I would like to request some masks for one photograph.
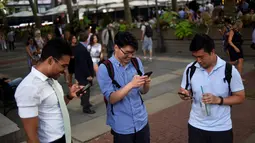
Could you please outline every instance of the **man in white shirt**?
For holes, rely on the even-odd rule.
[[[64,40],[60,39],[53,39],[48,42],[43,49],[40,61],[23,80],[18,87],[16,91],[15,96],[18,108],[18,112],[24,126],[25,131],[27,135],[27,143],[71,143],[71,139],[70,122],[68,112],[66,105],[72,98],[76,97],[76,92],[82,88],[75,85],[72,86],[68,95],[64,96],[62,87],[57,80],[64,71],[68,66],[71,54],[71,50],[68,45]]]
[[[208,35],[202,34],[197,34],[191,42],[190,47],[191,54],[196,58],[196,62],[189,64],[184,72],[180,90],[179,91],[179,96],[184,100],[192,100],[192,105],[190,113],[190,117],[188,123],[188,129],[189,143],[233,143],[233,137],[231,115],[231,105],[239,104],[243,102],[245,98],[244,88],[240,74],[234,66],[228,64],[223,60],[215,54],[214,42]]]

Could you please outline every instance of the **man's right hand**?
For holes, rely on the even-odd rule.
[[[132,88],[135,88],[143,86],[147,77],[145,76],[143,76],[135,75],[132,80],[131,82]]]
[[[186,94],[184,95],[179,94],[180,98],[183,100],[191,100],[192,98],[192,97],[189,92],[189,91],[181,88],[179,92],[179,93]]]

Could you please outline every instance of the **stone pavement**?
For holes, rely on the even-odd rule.
[[[167,142],[184,142],[187,138],[187,123],[189,108],[190,107],[189,103],[181,102],[176,93],[178,89],[183,71],[187,64],[195,60],[186,52],[175,52],[173,53],[157,54],[152,62],[143,61],[145,71],[153,71],[151,89],[149,93],[144,96],[145,103],[150,116],[149,117],[151,129],[151,135],[152,142],[162,143]],[[87,142],[87,141],[104,143],[105,142],[111,142],[112,136],[107,132],[111,129],[105,125],[105,106],[96,81],[95,84],[92,88],[91,97],[92,104],[97,113],[93,115],[89,115],[82,113],[79,103],[79,99],[75,99],[68,104],[68,109],[70,114],[72,127],[72,136],[75,143]],[[17,50],[8,54],[0,51],[0,73],[7,74],[14,78],[19,76],[24,77],[28,72],[26,61],[25,48],[19,43],[20,46]],[[255,57],[250,57],[250,56],[245,59],[244,71],[248,77],[246,79],[252,79],[253,75],[249,73],[253,68],[253,64],[255,63]],[[22,129],[22,125],[18,116],[17,115],[17,110],[10,112],[7,117],[14,121],[18,126],[18,127]],[[241,136],[247,138],[252,133],[253,125],[249,125],[250,129],[241,131],[242,128],[236,128],[247,135],[240,134]],[[174,41],[171,43],[174,48],[179,47],[183,49],[189,46],[186,44],[181,44]],[[63,76],[59,80],[66,92],[67,87],[64,81]],[[246,101],[250,103],[247,110],[251,112],[253,107],[252,105],[253,101]],[[243,123],[254,123],[251,121],[247,121],[242,118],[237,121]],[[217,41],[216,46],[220,48],[221,43]],[[245,113],[243,110],[239,111],[236,113]],[[252,89],[251,84],[246,85]],[[254,117],[249,117],[249,119],[254,119]],[[251,80],[247,80],[248,84]],[[237,115],[239,118],[243,116]],[[236,107],[232,108],[236,110]],[[247,104],[243,104],[242,106]]]
[[[191,106],[190,102],[186,101],[182,101],[181,103],[165,109],[149,116],[150,129],[151,133],[151,143],[187,143],[188,138],[187,133],[187,124],[189,116],[190,106]],[[255,139],[253,134],[255,133],[255,116],[254,112],[255,106],[255,100],[246,99],[244,103],[240,105],[233,106],[232,111],[232,115],[234,135],[234,143],[244,143],[248,137],[253,136],[245,143],[255,143]],[[90,143],[113,143],[112,136],[109,132],[89,142]],[[255,76],[255,69],[244,76],[247,80],[246,85],[249,84],[254,86],[255,82],[253,77]],[[246,92],[251,90],[254,91],[254,89],[246,87]]]

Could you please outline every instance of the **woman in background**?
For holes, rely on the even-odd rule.
[[[94,35],[91,36],[90,41],[90,42],[87,48],[90,53],[90,54],[92,58],[94,69],[95,73],[97,73],[98,69],[98,64],[102,58],[103,57],[102,54],[102,46],[99,42],[98,44],[99,39],[98,41],[98,36],[94,34]]]

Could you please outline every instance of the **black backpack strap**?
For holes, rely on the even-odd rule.
[[[232,73],[232,65],[230,63],[226,63],[225,68],[225,78],[223,79],[225,83],[227,81],[229,89],[230,93],[231,92],[230,83],[231,83]]]
[[[116,82],[116,80],[114,78],[115,74],[114,73],[114,69],[112,64],[110,60],[106,60],[102,63],[106,66],[108,73],[108,74],[111,79],[113,84],[118,88],[122,87]]]
[[[140,72],[139,64],[137,58],[133,57],[135,58],[131,58],[131,62],[135,68],[138,74],[138,75],[142,76],[143,75],[141,71]],[[142,105],[144,101],[143,100],[140,94],[140,98],[142,103]]]
[[[189,66],[186,72],[186,84],[185,89],[188,90],[188,87],[190,83],[188,82],[192,80],[191,79],[194,74],[196,69],[195,64],[198,62],[196,61],[194,62],[193,63],[190,67]]]
[[[102,63],[105,65],[107,69],[108,74],[112,81],[112,85],[113,84],[118,88],[122,87],[115,81],[117,80],[114,80],[114,69],[112,64],[110,60],[106,60]],[[113,106],[113,104],[111,104],[111,109],[112,115],[114,115]],[[107,107],[108,103],[108,102],[104,96],[104,101]]]
[[[140,72],[139,64],[137,60],[137,58],[131,58],[131,62],[135,68],[138,74],[138,75],[142,76],[143,75],[141,71]]]

